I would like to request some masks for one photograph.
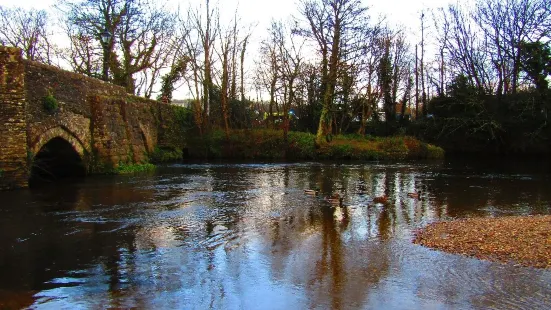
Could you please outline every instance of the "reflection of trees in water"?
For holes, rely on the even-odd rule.
[[[415,186],[415,176],[410,174],[387,173],[365,169],[356,170],[349,167],[325,166],[320,169],[311,169],[308,174],[301,174],[309,179],[290,180],[289,184],[309,184],[308,188],[319,188],[323,194],[338,192],[342,193],[351,201],[362,195],[359,206],[354,209],[348,207],[333,208],[318,198],[291,197],[309,201],[301,205],[307,209],[293,209],[294,213],[289,216],[271,220],[267,234],[261,234],[267,239],[265,252],[270,261],[273,275],[278,281],[287,276],[297,285],[306,285],[306,292],[311,308],[322,306],[338,309],[348,305],[362,305],[369,294],[369,289],[388,275],[391,263],[389,249],[380,243],[393,236],[398,225],[406,225],[415,220],[423,210],[430,210],[430,204],[418,209],[419,201],[407,200],[407,189]],[[387,194],[393,203],[385,206],[366,206],[374,195]],[[280,205],[271,200],[270,207]]]
[[[65,196],[67,206],[56,207],[56,211],[78,210],[79,215],[120,220],[106,224],[92,221],[73,224],[80,232],[64,241],[49,241],[44,244],[55,253],[36,257],[45,261],[79,259],[78,263],[62,262],[69,271],[85,264],[92,264],[98,268],[91,273],[105,277],[105,298],[112,301],[112,307],[153,307],[151,297],[160,292],[179,292],[177,298],[184,299],[195,293],[190,307],[206,305],[216,308],[235,306],[231,297],[242,296],[255,281],[272,281],[267,286],[274,287],[282,283],[301,288],[309,308],[345,308],[366,306],[375,287],[404,266],[398,262],[388,243],[395,237],[407,237],[411,230],[428,222],[451,215],[462,214],[463,203],[507,203],[508,199],[521,199],[508,192],[535,193],[537,199],[549,202],[548,186],[515,179],[507,181],[479,178],[460,180],[450,187],[450,178],[433,170],[430,175],[420,169],[407,165],[336,165],[241,167],[231,165],[191,171],[184,177],[176,177],[159,188],[118,184],[106,189],[90,187]],[[302,189],[319,188],[324,196],[339,191],[344,197],[344,207],[333,207],[322,198],[304,195]],[[128,216],[141,219],[134,228],[117,231],[123,223],[128,223]],[[66,224],[54,217],[44,224],[54,230]],[[388,204],[373,204],[373,197],[388,196]],[[408,197],[409,192],[421,192],[421,200]],[[49,277],[38,274],[37,285],[41,285]],[[132,204],[144,202],[149,213]],[[441,294],[453,298],[453,293],[439,289]],[[107,206],[125,206],[121,209],[108,210]],[[268,279],[261,278],[263,272],[268,273]],[[60,232],[52,232],[53,237],[59,236]]]
[[[193,240],[185,246],[195,246],[199,252],[180,252],[177,259],[160,268],[154,277],[162,277],[174,284],[201,288],[203,301],[217,307],[226,305],[222,295],[240,293],[233,290],[241,285],[242,277],[257,267],[258,254],[269,262],[271,278],[275,281],[291,282],[298,286],[303,286],[311,307],[328,307],[337,309],[350,305],[365,305],[371,288],[387,277],[393,264],[390,251],[383,243],[396,234],[402,226],[414,225],[424,219],[440,215],[440,210],[429,202],[409,199],[406,194],[421,186],[416,174],[401,168],[389,171],[385,168],[364,166],[325,165],[310,167],[303,172],[288,168],[244,171],[236,168],[210,169],[206,173],[210,194],[204,193],[202,197],[188,206],[202,205],[203,207],[192,212],[196,217],[190,221],[174,221],[160,227],[157,238],[149,241],[162,247],[165,240],[171,240],[166,246]],[[324,196],[338,191],[345,196],[345,207],[333,208],[320,197],[305,196],[301,191],[306,188],[319,188]],[[181,269],[168,274],[176,263],[200,272],[194,276],[175,277]],[[384,205],[372,205],[373,197],[387,195],[391,203]],[[163,284],[157,283],[154,290],[166,289]],[[183,196],[193,194],[193,190],[181,192]],[[217,212],[201,214],[205,209]],[[149,234],[156,230],[150,227]]]
[[[217,225],[223,225],[227,232],[217,244],[205,245],[206,250],[199,254],[187,253],[181,263],[201,272],[194,277],[187,276],[185,281],[169,278],[179,284],[190,283],[195,279],[202,292],[201,298],[215,307],[227,305],[223,295],[240,293],[234,289],[243,284],[241,279],[257,265],[258,254],[269,263],[271,279],[277,283],[290,281],[299,287],[304,287],[310,308],[322,307],[339,308],[365,305],[373,288],[387,277],[397,265],[390,248],[384,244],[398,234],[439,218],[447,216],[449,204],[446,191],[439,192],[444,183],[437,178],[430,178],[406,166],[393,168],[384,167],[323,165],[300,171],[286,168],[275,171],[230,172],[219,174],[211,172],[213,192],[224,193],[224,199],[211,199],[208,207],[224,209],[214,216],[203,220],[204,233],[194,238],[208,240],[217,233]],[[319,188],[324,195],[339,192],[345,195],[345,208],[332,208],[318,197],[305,196],[301,191],[306,188]],[[386,194],[390,203],[383,205],[372,205],[372,198]],[[407,193],[420,191],[422,200],[408,198]],[[442,295],[454,298],[452,292],[441,291]],[[180,231],[189,232],[193,233],[194,226]],[[162,273],[169,272],[161,268]]]
[[[59,286],[73,286],[79,283],[79,279],[87,274],[83,270],[92,265],[98,264],[108,278],[107,282],[110,290],[115,291],[120,287],[122,276],[120,271],[121,253],[120,249],[133,250],[134,235],[122,232],[126,224],[127,209],[120,207],[149,200],[153,192],[109,182],[102,182],[101,186],[96,186],[97,180],[92,179],[87,182],[81,183],[68,182],[15,193],[13,199],[10,203],[14,205],[14,209],[9,211],[9,217],[0,218],[0,222],[3,232],[0,236],[0,264],[2,268],[0,275],[0,289],[5,288],[11,290],[44,290]]]

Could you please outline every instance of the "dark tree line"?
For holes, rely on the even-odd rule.
[[[546,152],[550,150],[551,129],[548,123],[548,111],[550,106],[548,85],[550,57],[551,2],[544,0],[479,0],[472,9],[455,4],[434,13],[442,55],[441,65],[451,81],[439,77],[441,85],[447,85],[427,106],[435,118],[424,125],[423,133],[427,137],[454,150],[463,151],[508,152]]]

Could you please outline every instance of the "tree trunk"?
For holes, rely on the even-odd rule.
[[[228,57],[229,49],[228,51],[229,46],[226,46],[226,48],[223,52],[222,67],[223,65],[221,92],[221,106],[223,115],[224,123],[224,127],[227,141],[229,138],[229,117],[228,100],[229,68]]]
[[[204,57],[204,68],[203,95],[203,130],[208,128],[210,109],[210,91],[212,84],[211,77],[211,73],[210,50],[211,49],[210,42],[210,26],[211,20],[210,13],[209,0],[207,0],[206,3],[207,16],[206,23],[206,29],[205,34],[203,39]]]
[[[270,94],[269,111],[267,121],[268,128],[272,129],[275,127],[273,115],[273,109],[275,102],[276,83],[277,81],[275,74],[271,81],[270,88]]]
[[[418,61],[418,47],[416,44],[415,53],[415,101],[415,116],[416,120],[418,119],[419,111],[419,80]]]
[[[241,50],[240,61],[240,88],[241,98],[241,102],[244,102],[245,100],[244,89],[244,62],[245,54],[248,38],[249,37],[246,37],[243,42],[243,46]]]
[[[195,89],[197,96],[193,103],[194,105],[194,115],[195,123],[199,131],[200,136],[204,135],[203,134],[202,126],[203,124],[202,119],[201,98],[200,92],[199,90],[199,86],[198,69],[196,64],[194,64],[194,79]]]
[[[337,75],[338,68],[340,40],[341,31],[339,19],[336,19],[334,29],[332,47],[329,65],[329,73],[326,80],[322,108],[316,139],[316,144],[321,145],[330,141],[329,135],[332,134],[332,118],[331,111]]]

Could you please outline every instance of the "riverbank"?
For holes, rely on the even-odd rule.
[[[314,134],[299,132],[289,132],[287,141],[284,140],[282,130],[233,130],[227,139],[223,131],[215,131],[202,137],[196,136],[189,138],[187,142],[187,154],[189,158],[200,159],[253,159],[276,160],[393,160],[416,159],[437,159],[445,157],[443,149],[408,136],[378,137],[355,135],[341,135],[327,138],[331,141],[321,146],[316,146]]]
[[[480,259],[507,263],[512,262],[520,265],[541,268],[551,268],[551,215],[540,215],[536,216],[516,216],[496,218],[472,218],[446,222],[433,223],[418,232],[415,237],[414,243],[447,252],[475,257]]]

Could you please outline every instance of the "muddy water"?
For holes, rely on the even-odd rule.
[[[551,271],[486,262],[427,249],[410,243],[415,230],[433,221],[464,217],[551,213],[551,171],[547,164],[498,162],[441,162],[388,164],[368,163],[229,164],[194,164],[165,166],[147,175],[96,177],[76,182],[66,182],[35,189],[0,193],[0,308],[65,309],[137,308],[144,309],[467,309],[551,309]],[[342,207],[331,205],[322,197],[337,192],[344,198]],[[319,196],[305,195],[303,190],[317,188],[322,192]],[[390,202],[386,205],[373,203],[374,197],[384,197]],[[421,193],[419,199],[408,197],[413,192]]]

